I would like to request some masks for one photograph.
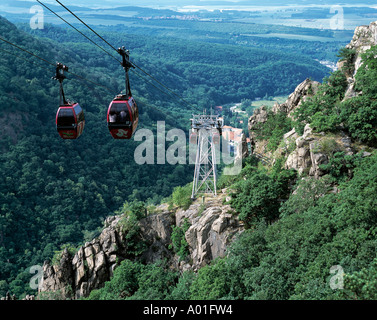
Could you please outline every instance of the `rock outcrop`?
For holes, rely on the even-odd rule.
[[[355,57],[353,62],[355,67],[353,76],[355,75],[359,68],[362,64],[362,60],[361,55],[373,46],[377,44],[377,20],[369,25],[360,26],[355,29],[354,35],[350,43],[346,47],[346,48],[355,50]],[[342,62],[338,62],[338,67],[342,67]]]
[[[115,255],[117,251],[122,249],[116,246],[122,242],[120,238],[121,236],[117,227],[120,217],[111,217],[106,220],[107,227],[102,232],[100,236],[92,241],[87,243],[83,246],[72,256],[67,248],[61,253],[60,260],[55,264],[45,261],[43,268],[43,276],[41,286],[39,290],[40,293],[58,293],[63,298],[75,296],[76,298],[87,295],[91,290],[99,287],[99,284],[109,280],[112,270],[116,262]]]
[[[178,227],[182,224],[185,218],[189,221],[191,226],[186,232],[185,237],[188,243],[190,252],[190,256],[186,259],[186,263],[181,263],[182,269],[191,269],[195,271],[219,257],[223,257],[226,253],[226,251],[234,236],[238,235],[244,230],[243,223],[240,222],[229,205],[221,205],[222,200],[225,195],[215,199],[209,200],[205,208],[197,204],[192,205],[188,210],[179,210],[176,214]]]
[[[275,156],[286,156],[285,167],[287,169],[295,169],[300,175],[305,173],[318,179],[326,173],[321,169],[321,165],[324,165],[328,163],[330,157],[337,152],[343,152],[347,155],[353,155],[355,152],[351,139],[346,133],[341,131],[337,134],[333,134],[331,137],[327,136],[323,133],[314,133],[308,123],[305,127],[303,135],[299,136],[294,129],[284,135],[284,147],[279,149],[275,152]]]
[[[230,206],[221,204],[225,193],[216,198],[210,199],[205,203],[206,208],[198,201],[190,206],[187,210],[169,211],[165,205],[162,212],[148,216],[139,221],[140,233],[139,237],[147,246],[143,253],[135,258],[145,263],[153,263],[165,258],[171,268],[184,271],[190,269],[195,271],[215,258],[224,256],[231,239],[243,230],[243,226],[233,214]],[[105,223],[105,227],[99,236],[81,247],[72,255],[68,249],[63,250],[58,261],[54,263],[46,261],[43,267],[43,276],[39,294],[46,299],[65,299],[70,298],[75,299],[88,296],[92,290],[102,288],[105,282],[110,280],[115,269],[123,259],[129,258],[127,237],[127,233],[122,228],[122,221],[125,217],[121,215],[109,217]],[[181,261],[171,248],[171,240],[172,228],[175,224],[180,227],[185,219],[190,223],[190,228],[186,231],[185,237],[188,244],[190,255]]]
[[[298,107],[310,96],[314,95],[317,91],[319,87],[320,83],[309,79],[305,79],[302,83],[298,85],[294,91],[288,98],[285,103],[280,104],[276,103],[271,110],[272,113],[284,112],[291,118],[294,110]],[[258,125],[265,123],[267,121],[269,114],[269,110],[266,106],[262,106],[262,107],[255,109],[253,115],[249,118],[248,125],[251,147],[252,145],[252,151],[261,154],[266,154],[265,147],[267,143],[266,141],[257,140],[255,132],[255,129],[257,129]]]
[[[259,125],[266,122],[269,115],[268,108],[262,107],[255,111],[249,120],[249,127],[252,150],[259,158],[261,155],[274,159],[282,156],[286,156],[285,169],[296,169],[300,174],[306,173],[311,176],[318,178],[325,174],[321,169],[321,165],[328,163],[330,155],[338,151],[344,151],[346,155],[351,155],[355,153],[356,149],[350,137],[344,132],[340,131],[330,138],[321,133],[313,134],[309,125],[306,125],[303,136],[299,136],[294,129],[284,135],[283,147],[278,149],[274,154],[266,152],[265,147],[268,141],[256,141],[254,131]],[[362,54],[375,45],[377,45],[377,21],[365,26],[361,26],[356,28],[353,38],[346,48],[352,50],[353,54],[348,58],[353,61],[339,61],[337,65],[338,69],[343,70],[347,77],[348,86],[345,95],[344,100],[357,96],[361,93],[355,91],[355,76],[362,63]],[[307,79],[298,85],[294,92],[290,95],[285,103],[281,104],[276,103],[271,110],[272,113],[283,112],[289,117],[293,118],[293,112],[297,108],[309,97],[317,93],[320,83]],[[347,62],[348,68],[343,68]],[[273,159],[270,163],[274,163]]]
[[[193,263],[192,267],[194,271],[208,264],[216,258],[225,256],[227,248],[233,237],[241,231],[242,227],[239,222],[230,211],[230,206],[223,206],[221,207],[212,207],[204,211],[201,217],[196,217],[193,224],[186,233],[186,238],[190,248],[190,252]]]
[[[348,99],[358,95],[359,93],[355,91],[355,76],[357,72],[362,64],[362,54],[377,44],[377,21],[373,22],[369,25],[360,26],[355,29],[354,35],[350,43],[345,47],[348,49],[354,50],[354,56],[352,61],[348,61],[353,65],[352,74],[347,74],[348,87],[345,95],[345,99]],[[339,61],[337,65],[337,69],[342,69],[347,62],[345,61]]]
[[[63,251],[57,264],[52,264],[49,262],[45,262],[43,268],[43,276],[40,293],[58,292],[61,298],[73,297],[76,298],[88,296],[91,291],[102,287],[106,281],[109,281],[118,263],[128,257],[128,243],[126,239],[126,233],[122,231],[120,223],[124,216],[111,216],[105,222],[105,227],[99,237],[94,239],[83,246],[72,256],[67,249]],[[170,212],[164,212],[157,215],[153,215],[141,220],[139,224],[141,232],[140,237],[140,241],[145,241],[149,248],[143,253],[142,257],[146,262],[151,263],[163,257],[170,256],[167,247],[170,242],[171,226],[174,222]]]
[[[306,125],[304,135],[300,137],[298,135],[294,129],[288,134],[284,136],[285,145],[289,147],[293,143],[295,150],[290,153],[287,158],[285,165],[285,169],[295,169],[301,174],[307,169],[311,167],[312,163],[312,157],[310,143],[313,139],[308,136],[311,132],[310,127]]]
[[[262,107],[255,109],[252,116],[249,118],[248,123],[248,130],[251,131],[256,127],[256,125],[265,123],[267,121],[268,117],[268,109],[266,106],[262,106]],[[252,135],[252,132],[249,134]]]
[[[278,111],[284,112],[290,117],[292,117],[292,112],[302,104],[308,97],[316,94],[320,85],[319,82],[307,79],[300,84],[296,87],[293,93],[289,95],[288,99],[282,104],[276,103],[272,110],[274,113],[280,112]]]
[[[265,151],[266,141],[256,139],[253,131],[259,124],[267,121],[269,115],[267,107],[261,107],[255,111],[249,120],[249,129],[254,153],[259,157],[264,155],[272,159],[271,163],[273,164],[275,159],[282,156],[286,156],[285,169],[293,169],[297,171],[301,174],[305,173],[311,176],[318,178],[326,174],[321,169],[321,165],[327,164],[329,160],[329,156],[335,152],[342,151],[349,155],[354,153],[351,138],[347,136],[345,132],[339,132],[339,134],[329,138],[322,133],[313,134],[311,127],[307,124],[305,127],[303,135],[299,136],[294,129],[286,133],[283,138],[283,144],[273,154]],[[296,88],[284,104],[276,104],[271,110],[272,113],[283,112],[292,118],[292,112],[304,101],[310,96],[316,93],[320,83],[307,79]]]

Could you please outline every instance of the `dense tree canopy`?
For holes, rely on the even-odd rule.
[[[54,67],[27,56],[11,46],[2,43],[0,54],[0,121],[4,130],[0,131],[1,150],[0,165],[0,297],[9,290],[20,297],[33,292],[29,285],[31,265],[40,265],[64,245],[74,248],[96,235],[106,217],[126,208],[138,215],[141,201],[155,204],[171,194],[175,187],[186,185],[192,178],[193,166],[150,165],[140,166],[134,162],[134,151],[139,142],[132,140],[122,143],[112,140],[106,127],[106,111],[110,101],[124,87],[124,71],[113,59],[71,30],[50,25],[41,30],[31,30],[23,26],[17,27],[0,17],[0,33],[9,40],[52,62],[58,61],[68,65],[71,71],[106,87],[94,86],[69,75],[64,84],[68,98],[79,102],[85,111],[86,125],[83,135],[76,141],[62,141],[55,130],[55,115],[59,101],[58,84],[50,79],[54,74]],[[191,113],[225,103],[289,93],[302,81],[309,76],[320,81],[327,73],[327,68],[292,49],[288,53],[277,50],[237,46],[220,43],[187,41],[177,38],[162,38],[130,33],[103,27],[101,31],[111,43],[127,45],[135,62],[192,104],[190,108],[153,86],[138,74],[130,72],[134,96],[140,109],[140,128],[147,128],[156,134],[156,121],[165,121],[167,130],[174,128],[188,130]],[[134,261],[126,261],[103,291],[92,294],[98,298],[200,298],[206,295],[201,289],[203,283],[217,279],[210,289],[209,297],[287,297],[292,293],[291,283],[271,294],[272,284],[265,280],[259,281],[266,263],[286,262],[291,254],[284,256],[267,255],[263,262],[260,250],[275,239],[263,221],[271,222],[279,217],[279,200],[288,198],[284,188],[292,178],[288,172],[270,173],[255,171],[243,185],[237,184],[243,190],[233,205],[241,208],[244,201],[250,210],[242,213],[241,219],[250,219],[250,227],[262,222],[253,234],[247,232],[233,248],[241,255],[242,242],[246,245],[249,238],[254,245],[255,257],[235,256],[207,267],[197,275],[187,273],[181,277],[159,265],[144,266]],[[184,256],[188,251],[182,235],[184,230],[175,229],[174,249]],[[173,201],[186,206],[187,187],[174,189]],[[225,283],[223,270],[229,263],[237,270],[229,283]],[[260,186],[259,199],[250,199],[246,187]],[[240,274],[239,265],[248,268],[252,265],[258,272],[254,274]],[[260,201],[269,205],[268,210],[259,214]],[[277,141],[281,136],[281,130],[271,130]],[[123,226],[135,234],[135,223]],[[142,250],[131,236],[135,243],[134,252],[135,256]],[[283,279],[283,270],[269,270],[277,273]],[[125,202],[133,205],[131,209],[123,207]],[[262,239],[263,233],[270,234],[270,238]],[[189,292],[183,288],[192,284]],[[263,294],[255,290],[263,289]]]

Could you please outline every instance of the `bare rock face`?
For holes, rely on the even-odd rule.
[[[58,265],[50,265],[45,263],[43,267],[43,276],[40,291],[57,291],[59,290],[62,296],[69,296],[71,292],[67,292],[71,289],[68,286],[73,283],[73,268],[71,262],[71,258],[69,253],[66,248],[62,253],[60,261]]]
[[[319,147],[321,138],[312,134],[312,130],[309,125],[305,125],[304,134],[296,139],[296,148],[288,157],[285,164],[285,169],[293,169],[297,170],[301,175],[306,171],[311,176],[318,178],[325,173],[320,169],[320,165],[327,164],[329,159],[327,154],[321,152]]]
[[[171,212],[167,211],[166,212],[150,216],[147,218],[140,221],[140,225],[142,238],[146,243],[150,244],[145,252],[141,255],[141,260],[149,263],[153,263],[165,258],[169,260],[173,258],[173,253],[167,249],[171,241],[172,225],[174,225],[174,216]]]
[[[145,263],[153,263],[162,259],[167,261],[171,268],[183,270],[196,270],[218,257],[223,257],[231,240],[235,235],[243,230],[243,226],[233,214],[230,206],[221,204],[225,194],[206,202],[205,210],[198,201],[185,210],[179,210],[175,213],[167,210],[160,213],[149,216],[139,221],[140,233],[139,238],[148,246],[137,259]],[[58,263],[45,262],[43,268],[43,276],[39,294],[45,298],[58,299],[75,299],[88,296],[92,290],[102,288],[106,282],[111,279],[114,270],[121,261],[128,258],[128,245],[125,233],[120,223],[125,216],[112,216],[106,220],[105,227],[100,235],[91,241],[86,243],[73,255],[66,249],[62,252]],[[186,218],[192,226],[186,231],[185,237],[189,246],[190,255],[185,261],[181,261],[169,247],[171,243],[172,225],[181,226]]]
[[[311,135],[311,129],[309,125],[306,125],[303,136],[297,138],[297,134],[294,130],[294,136],[292,133],[291,137],[295,139],[294,144],[295,142],[295,150],[291,153],[289,155],[286,161],[285,168],[288,169],[296,169],[301,175],[306,169],[310,170],[312,163],[312,157],[310,144],[315,139]]]
[[[103,231],[99,237],[87,243],[79,249],[77,253],[71,256],[67,249],[63,250],[59,263],[55,265],[50,264],[50,262],[45,262],[43,268],[43,277],[40,292],[59,292],[62,298],[73,297],[78,298],[82,296],[87,296],[91,290],[99,288],[105,281],[109,280],[113,268],[116,262],[115,255],[123,250],[122,241],[122,237],[117,228],[120,217],[109,217],[106,222],[107,227]]]
[[[256,135],[254,131],[256,129],[257,129],[258,124],[262,124],[266,122],[268,118],[268,109],[266,106],[262,106],[262,107],[255,109],[253,115],[249,118],[248,123],[248,128],[251,146],[252,152],[253,153],[257,147],[257,142]]]
[[[228,211],[227,207],[212,207],[203,212],[203,214],[187,231],[185,235],[190,248],[191,257],[193,262],[194,271],[207,264],[212,260],[225,255],[226,249],[230,239],[235,233],[239,231],[239,224]]]
[[[208,264],[213,260],[219,257],[225,257],[227,249],[234,236],[241,233],[244,229],[243,225],[233,213],[233,211],[229,205],[221,205],[222,196],[217,201],[209,202],[206,208],[202,213],[198,204],[193,204],[187,211],[181,210],[176,214],[178,227],[187,218],[191,225],[186,232],[185,237],[189,246],[190,256],[185,260],[189,262],[189,268],[195,271]],[[183,268],[188,269],[187,263]]]
[[[354,76],[357,71],[362,64],[362,60],[361,55],[373,46],[377,44],[377,21],[372,23],[368,26],[360,26],[355,29],[354,35],[352,41],[345,47],[347,48],[356,50],[356,55],[354,63],[355,63],[355,67]]]
[[[250,132],[257,124],[266,122],[268,118],[268,109],[266,106],[262,106],[262,107],[255,109],[253,115],[249,118],[248,122],[248,126]]]
[[[246,159],[249,155],[249,151],[247,143],[246,135],[243,132],[241,140],[242,146],[242,159]]]
[[[63,299],[70,298],[78,298],[88,296],[91,291],[102,287],[106,281],[109,281],[120,260],[121,261],[128,257],[127,249],[128,245],[119,223],[123,216],[114,216],[108,218],[105,223],[105,227],[99,237],[94,239],[90,242],[85,243],[72,257],[67,249],[63,251],[59,262],[55,266],[49,262],[45,262],[43,268],[43,275],[40,293],[59,292],[59,297]],[[171,225],[175,222],[169,211],[156,215],[150,216],[140,221],[141,240],[150,245],[147,250],[143,253],[141,258],[148,263],[152,263],[161,258],[171,255],[167,249],[167,244],[170,243]],[[57,298],[56,293],[52,297]]]
[[[330,138],[321,133],[317,134],[313,134],[311,127],[307,124],[305,127],[303,136],[298,137],[294,130],[284,136],[288,139],[295,139],[295,149],[289,154],[285,163],[285,168],[297,170],[301,175],[305,172],[310,176],[317,178],[319,178],[327,173],[321,169],[321,166],[328,163],[330,155],[342,150],[345,154],[350,155],[354,154],[354,150],[352,146],[352,139],[343,132],[342,132]]]

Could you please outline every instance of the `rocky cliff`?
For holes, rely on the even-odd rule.
[[[276,103],[271,110],[274,113],[282,112],[286,113],[290,117],[292,117],[292,112],[298,107],[310,96],[314,95],[317,91],[320,84],[321,83],[307,79],[300,84],[299,84],[292,94],[290,94],[286,102],[282,104]],[[269,110],[266,106],[262,106],[262,107],[255,109],[253,115],[249,119],[248,124],[249,134],[251,142],[253,152],[260,154],[266,154],[271,157],[273,155],[268,153],[265,149],[266,145],[266,141],[258,140],[255,134],[254,130],[258,125],[266,122],[269,114]]]
[[[350,43],[345,47],[348,49],[354,50],[355,54],[351,62],[353,66],[351,73],[347,74],[348,88],[345,97],[345,99],[353,97],[359,94],[355,90],[355,76],[358,70],[362,64],[362,54],[373,46],[377,44],[377,21],[370,24],[371,25],[360,26],[355,29],[354,35]],[[346,61],[339,61],[337,65],[338,69],[341,69],[345,65]]]
[[[355,55],[353,63],[355,64],[354,73],[349,76],[353,77],[356,73],[361,65],[362,65],[362,61],[361,54],[368,50],[373,46],[377,44],[377,20],[369,25],[360,26],[355,29],[354,35],[350,43],[345,47],[349,49],[354,49],[356,54]],[[338,68],[342,67],[342,62],[338,62]]]
[[[188,243],[190,252],[190,257],[184,262],[180,262],[180,268],[184,270],[189,269],[196,271],[218,257],[223,257],[226,253],[227,248],[235,236],[244,230],[243,223],[239,221],[232,208],[228,205],[221,204],[226,196],[226,189],[224,192],[215,198],[209,198],[203,203],[198,202],[194,204],[187,210],[178,210],[176,213],[176,225],[181,226],[185,218],[189,220],[191,226],[186,232],[185,237]]]
[[[250,135],[253,147],[253,152],[258,154],[258,156],[263,155],[271,159],[272,166],[279,157],[285,157],[285,169],[295,169],[300,174],[306,173],[317,178],[321,177],[325,173],[320,169],[320,165],[327,164],[329,160],[329,152],[326,150],[331,144],[332,152],[344,151],[348,155],[352,155],[359,147],[354,144],[346,132],[340,131],[330,137],[322,133],[314,133],[308,123],[305,127],[303,135],[299,135],[294,128],[283,136],[283,143],[273,153],[266,150],[267,141],[259,140],[255,139],[254,128],[260,123],[266,123],[268,116],[268,111],[267,107],[263,106],[255,111],[249,120],[249,127]],[[298,107],[309,97],[316,93],[320,83],[307,79],[299,85],[291,95],[290,95],[285,103],[281,104],[275,104],[271,111],[274,113],[281,112],[285,112],[290,117],[292,117],[292,112]]]
[[[143,241],[146,245],[144,252],[136,258],[146,263],[152,263],[166,258],[171,268],[182,271],[190,269],[195,271],[215,258],[224,256],[228,246],[236,235],[243,231],[243,227],[228,205],[221,205],[226,194],[221,194],[215,198],[208,198],[202,204],[202,200],[193,203],[187,210],[179,209],[168,210],[167,205],[163,205],[158,208],[159,213],[152,214],[139,221],[140,233],[139,241]],[[87,297],[91,291],[102,287],[106,281],[110,280],[114,270],[123,259],[129,258],[127,235],[121,227],[121,221],[127,217],[121,215],[109,217],[105,223],[105,227],[99,236],[81,247],[72,255],[68,249],[63,250],[58,260],[53,263],[46,261],[43,267],[43,277],[39,295],[44,298],[59,299]],[[182,261],[171,248],[171,236],[173,226],[181,227],[184,221],[188,221],[190,226],[185,235],[188,245],[189,255]]]
[[[253,152],[259,156],[262,155],[271,159],[272,165],[276,159],[282,156],[286,158],[285,165],[285,169],[295,169],[301,174],[306,173],[317,178],[321,177],[325,173],[320,169],[320,165],[329,163],[329,153],[325,150],[331,143],[331,147],[335,152],[342,151],[349,155],[362,151],[363,147],[349,137],[346,132],[341,130],[330,137],[322,133],[314,133],[308,124],[306,125],[303,135],[300,135],[293,129],[285,134],[283,140],[283,144],[275,152],[271,153],[266,150],[267,141],[257,140],[255,136],[254,130],[258,125],[267,121],[269,113],[267,107],[263,106],[254,111],[254,114],[250,117],[248,125]],[[348,61],[351,65],[351,73],[344,70],[347,77],[348,86],[345,95],[344,99],[348,99],[354,97],[359,94],[355,89],[355,76],[362,63],[362,54],[373,46],[377,44],[377,22],[373,22],[368,26],[361,26],[356,28],[354,35],[350,43],[346,47],[354,52],[352,61]],[[271,110],[272,113],[285,112],[289,118],[293,118],[292,112],[300,106],[307,99],[317,93],[320,83],[307,79],[299,85],[283,104],[276,103]],[[342,69],[347,62],[346,61],[339,61],[337,65],[338,69]],[[369,152],[363,152],[364,156],[368,156]]]

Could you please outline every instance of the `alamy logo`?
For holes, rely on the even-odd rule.
[[[335,14],[330,20],[330,29],[335,30],[343,30],[344,28],[344,11],[343,7],[338,5],[333,5],[330,10],[330,14]]]
[[[134,154],[134,159],[137,164],[142,165],[146,164],[150,165],[167,163],[171,165],[182,164],[196,164],[195,160],[198,152],[198,145],[190,143],[187,155],[187,138],[186,134],[183,130],[175,128],[166,132],[165,121],[157,121],[157,138],[151,130],[147,129],[140,129],[135,133],[134,140],[141,142],[136,148]],[[226,139],[223,133],[222,140],[222,144],[212,144],[212,148],[215,148],[214,152],[216,164],[224,163],[227,167],[223,170],[225,175],[235,175],[239,174],[242,168],[242,147],[241,136],[234,135],[234,140]],[[207,138],[209,134],[207,130],[199,130],[198,136],[204,138],[200,140],[205,142],[201,146],[200,151],[204,154],[209,151],[210,146],[205,143],[212,138]],[[166,142],[170,142],[167,149]]]
[[[35,265],[30,268],[30,274],[34,274],[33,275],[30,280],[29,284],[31,289],[36,290],[37,290],[41,287],[43,275],[43,267],[39,265]]]
[[[330,268],[330,274],[334,274],[335,275],[330,278],[330,288],[334,290],[343,289],[344,289],[344,272],[343,268],[339,265],[335,265]]]
[[[37,29],[44,29],[44,11],[42,7],[38,5],[37,5],[30,7],[30,13],[33,14],[34,14],[30,20],[30,28],[34,30]]]

